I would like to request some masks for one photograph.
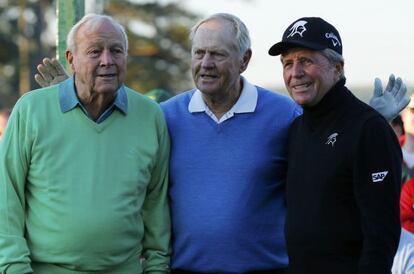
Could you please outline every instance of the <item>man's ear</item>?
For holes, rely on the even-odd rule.
[[[247,68],[252,55],[252,53],[251,49],[249,49],[243,54],[240,67],[240,74],[244,72]]]
[[[337,62],[335,65],[336,75],[339,76],[344,75],[344,62]]]
[[[68,63],[69,64],[72,71],[74,72],[75,70],[73,62],[73,54],[70,50],[66,50],[66,59]]]

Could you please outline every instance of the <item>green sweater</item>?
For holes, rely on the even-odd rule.
[[[60,110],[58,88],[64,88],[63,84],[27,93],[15,106],[0,147],[0,272],[11,274],[22,274],[33,270],[42,274],[90,273],[141,273],[140,256],[145,258],[143,269],[145,273],[167,273],[170,253],[170,220],[167,199],[169,140],[163,114],[156,103],[125,87],[129,109],[126,115],[116,110],[100,124],[93,122],[77,107],[65,113]]]

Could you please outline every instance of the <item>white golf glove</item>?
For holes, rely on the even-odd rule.
[[[407,95],[407,89],[401,78],[399,76],[396,80],[395,75],[391,74],[388,81],[387,86],[383,92],[382,82],[379,78],[375,78],[374,87],[373,97],[369,101],[369,105],[378,111],[389,122],[393,119],[407,106],[411,99]]]

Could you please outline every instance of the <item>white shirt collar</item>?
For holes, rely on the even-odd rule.
[[[220,123],[234,116],[234,113],[245,113],[254,112],[257,104],[258,95],[257,88],[246,80],[246,79],[242,76],[243,86],[240,97],[230,110],[223,115],[219,121],[217,118],[208,107],[204,101],[200,90],[196,89],[189,103],[188,108],[189,112],[205,112],[214,120],[218,123]]]

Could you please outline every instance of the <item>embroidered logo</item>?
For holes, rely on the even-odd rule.
[[[388,171],[382,171],[384,172],[372,173],[372,181],[375,182],[379,182],[383,181],[388,173]]]
[[[328,138],[325,144],[329,145],[333,145],[331,146],[333,147],[337,139],[338,133],[334,132],[336,133],[331,134]]]
[[[303,20],[299,20],[301,21],[297,21],[289,30],[291,31],[289,35],[285,38],[288,38],[294,36],[295,34],[299,34],[302,38],[303,37],[303,33],[307,30],[305,26],[308,22]]]
[[[332,42],[334,47],[338,46],[337,45],[341,46],[341,44],[338,38],[335,34],[331,32],[332,33],[326,33],[325,36],[327,39],[331,39]]]

